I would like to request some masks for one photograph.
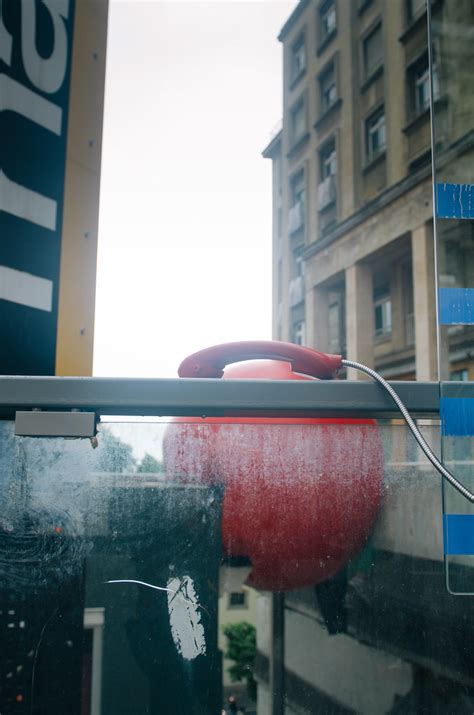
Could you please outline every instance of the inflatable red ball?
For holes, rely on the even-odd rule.
[[[377,426],[373,420],[305,418],[177,418],[167,429],[164,442],[164,457],[168,478],[188,483],[221,483],[225,486],[222,525],[223,550],[227,557],[248,557],[253,566],[247,583],[257,588],[274,591],[290,590],[320,583],[335,574],[363,548],[372,529],[380,504],[383,469],[382,444]],[[182,377],[223,377],[227,379],[246,379],[307,380],[333,377],[342,359],[288,343],[260,341],[245,343],[230,343],[196,353],[183,361],[178,373]],[[251,358],[271,358],[231,366],[223,370],[226,364]]]

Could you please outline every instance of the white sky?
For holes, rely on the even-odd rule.
[[[197,350],[223,341],[271,338],[271,162],[260,156],[282,111],[282,57],[277,35],[296,2],[265,0],[200,2],[110,0],[96,310],[94,375],[173,377],[182,358]]]

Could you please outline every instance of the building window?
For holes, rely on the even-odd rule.
[[[291,109],[291,138],[292,144],[295,144],[306,134],[307,130],[306,111],[304,98],[302,96]]]
[[[403,301],[405,336],[405,344],[412,347],[415,343],[414,298],[412,261],[402,264],[402,281]]]
[[[231,592],[229,595],[229,600],[228,602],[229,608],[247,608],[247,592],[243,591],[238,592]]]
[[[325,144],[323,148],[320,151],[320,173],[321,181],[331,176],[335,176],[337,172],[337,162],[335,142],[333,138],[332,140]]]
[[[317,200],[319,212],[323,211],[336,202],[336,187],[337,159],[335,141],[336,140],[332,139],[325,144],[319,152],[319,173],[320,179],[318,187],[318,195]]]
[[[375,334],[376,337],[384,337],[390,335],[392,330],[392,308],[389,284],[385,284],[378,287],[374,291],[374,312]]]
[[[415,106],[417,113],[421,112],[429,106],[430,100],[429,77],[429,68],[427,66],[421,68],[416,72],[414,80],[415,90]]]
[[[292,277],[289,283],[288,296],[288,302],[291,309],[304,302],[305,301],[304,263],[302,257],[293,254],[293,263],[291,271]]]
[[[359,14],[361,14],[370,6],[373,1],[374,0],[359,0],[358,6],[358,10]]]
[[[366,156],[367,162],[372,161],[378,155],[384,151],[386,146],[386,129],[384,108],[382,107],[373,114],[366,120],[365,127]]]
[[[290,189],[291,193],[291,206],[288,219],[288,228],[290,235],[304,228],[305,222],[305,195],[306,191],[305,186],[305,179],[304,172],[302,169],[291,181]]]
[[[325,44],[328,39],[335,34],[337,26],[336,15],[336,9],[334,0],[329,0],[323,4],[319,10],[319,28],[320,26],[319,40],[320,44]]]
[[[292,333],[292,343],[299,345],[305,345],[306,340],[305,327],[305,321],[303,320],[297,322],[293,324]]]
[[[430,106],[430,81],[428,61],[428,57],[426,54],[424,58],[408,71],[409,110],[411,117],[415,117],[424,112]]]
[[[344,304],[345,300],[343,290],[337,291],[329,291],[328,296],[328,352],[335,354],[341,354],[345,349],[345,337]]]
[[[427,0],[407,0],[407,16],[408,22],[412,22],[415,18],[421,15],[427,8]]]
[[[435,101],[440,98],[439,79],[439,60],[438,62],[439,53],[437,47],[435,43],[433,43],[432,50],[432,82],[433,100]]]
[[[450,380],[453,381],[460,381],[467,382],[468,380],[468,370],[466,369],[461,369],[457,370],[454,370],[450,372]]]
[[[292,46],[291,63],[291,81],[292,83],[298,80],[304,73],[306,69],[306,48],[304,35],[301,35],[294,45]]]
[[[364,75],[365,79],[369,79],[382,64],[383,60],[383,48],[382,27],[380,23],[363,41],[363,59]]]
[[[291,188],[292,206],[298,203],[303,204],[305,203],[305,182],[304,171],[300,171],[291,181]]]
[[[337,93],[336,74],[334,60],[323,72],[319,77],[320,99],[320,114],[324,114],[326,112],[334,105],[337,100]]]

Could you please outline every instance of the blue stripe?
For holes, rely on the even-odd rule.
[[[465,325],[474,323],[474,288],[440,288],[438,292],[439,304],[439,322],[442,324],[460,324]]]
[[[474,514],[444,514],[443,520],[444,534],[444,553],[447,555],[474,555]]]
[[[436,183],[436,215],[440,218],[448,218],[469,219],[474,218],[474,186],[469,184]]]
[[[457,398],[441,397],[440,402],[441,428],[443,436],[474,436],[474,398]]]

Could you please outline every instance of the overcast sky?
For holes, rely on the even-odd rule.
[[[94,375],[172,377],[184,356],[215,343],[246,339],[269,339],[271,335],[271,162],[260,155],[282,113],[282,46],[275,38],[296,3],[248,0],[203,2],[110,0],[99,237],[94,368]]]

